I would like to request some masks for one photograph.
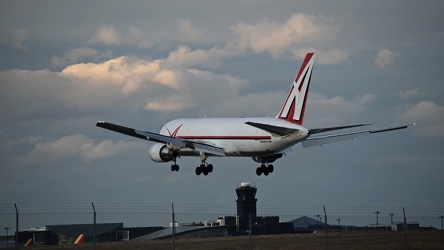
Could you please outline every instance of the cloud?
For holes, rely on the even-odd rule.
[[[237,36],[234,40],[228,43],[227,47],[232,47],[239,51],[252,51],[255,53],[262,53],[267,52],[276,58],[290,55],[294,55],[301,59],[307,52],[319,50],[324,52],[320,53],[320,63],[335,63],[343,61],[348,58],[348,53],[338,49],[330,49],[326,50],[320,49],[325,45],[334,40],[339,29],[332,21],[322,16],[307,15],[299,13],[292,15],[283,25],[269,20],[263,20],[259,23],[250,25],[244,23],[240,23],[232,26],[231,29]]]
[[[152,48],[155,44],[161,46],[163,37],[160,35],[155,36],[151,35],[156,32],[148,32],[139,28],[139,27],[132,25],[127,29],[118,30],[112,25],[104,24],[97,28],[95,34],[89,39],[87,43],[92,44],[119,45],[135,45],[141,48]],[[191,26],[187,27],[190,29],[186,35],[192,36],[191,30]],[[195,30],[195,35],[197,35],[199,31]],[[175,34],[178,32],[172,32]],[[182,33],[183,35],[186,33]]]
[[[28,39],[30,33],[28,28],[23,28],[15,30],[14,30],[12,34],[12,42],[14,47],[21,51],[27,51],[28,48],[27,47],[25,44],[25,43]]]
[[[52,65],[58,67],[63,67],[86,60],[96,61],[108,58],[112,57],[111,56],[111,51],[101,52],[98,50],[93,49],[88,47],[83,47],[75,49],[71,49],[65,52],[64,55],[60,56],[54,56],[52,59]]]
[[[235,96],[239,95],[239,89],[247,85],[248,81],[226,75],[216,75],[212,73],[195,69],[190,69],[188,70],[179,71],[180,77],[180,84],[176,90],[168,93],[167,95],[163,94],[162,95],[154,96],[146,103],[145,108],[150,110],[161,111],[178,111],[203,106],[211,105],[235,98]]]
[[[112,25],[103,24],[103,25],[96,29],[96,33],[95,34],[89,41],[91,43],[102,43],[108,45],[117,45],[121,44],[122,40],[121,37],[116,30]]]
[[[332,125],[337,124],[344,124],[344,121],[356,122],[350,117],[356,118],[367,109],[368,105],[374,102],[378,97],[374,94],[370,94],[358,95],[351,99],[347,99],[341,96],[328,97],[321,93],[314,92],[309,95],[307,110],[313,115],[307,117],[308,122],[312,123],[312,126],[324,126],[328,124]]]
[[[419,89],[415,88],[414,89],[404,90],[399,91],[398,94],[399,98],[403,100],[410,99],[418,96],[422,96],[424,94],[420,92],[419,93]]]
[[[103,24],[97,28],[95,34],[89,39],[87,43],[94,44],[117,45],[135,45],[141,48],[151,48],[157,45],[159,49],[163,50],[170,45],[171,41],[188,42],[201,42],[205,38],[204,33],[195,26],[192,21],[185,19],[180,19],[166,25],[163,29],[154,29],[146,30],[134,25],[132,25],[127,28],[122,28],[118,29],[114,26],[109,24]]]
[[[182,20],[179,20],[179,30],[178,35],[181,39],[183,42],[183,40],[188,41],[198,41],[202,38],[203,34],[192,22],[192,21],[184,19],[180,19]]]
[[[181,67],[210,66],[216,66],[221,59],[228,58],[235,56],[237,52],[229,50],[225,48],[220,48],[216,46],[208,50],[199,49],[195,50],[191,50],[188,46],[184,45],[180,45],[175,50],[171,51],[166,59],[163,63],[171,67]]]
[[[129,94],[139,89],[142,85],[142,80],[150,77],[159,72],[159,64],[155,61],[152,62],[134,57],[123,56],[121,57],[117,57],[101,63],[82,63],[71,65],[62,70],[61,75],[74,79],[81,79],[84,81],[89,81],[102,86],[112,86],[121,88],[121,93]]]
[[[398,56],[397,55],[396,53],[390,50],[386,49],[380,49],[380,50],[376,56],[375,57],[373,63],[378,67],[385,70],[389,70],[393,65]]]
[[[160,38],[157,37],[153,38],[153,36],[150,36],[149,32],[146,32],[136,26],[132,25],[133,26],[130,26],[126,36],[124,36],[122,40],[126,43],[129,44],[133,44],[139,47],[144,48],[152,48],[155,44],[160,42]]]
[[[348,60],[348,58],[349,54],[347,52],[337,49],[331,49],[333,50],[324,51],[320,51],[312,50],[317,52],[316,55],[316,62],[319,64],[326,64],[324,65],[333,64],[338,64]],[[299,58],[304,58],[300,56]]]
[[[44,162],[56,162],[69,159],[80,159],[85,162],[88,162],[101,159],[106,158],[123,151],[135,150],[142,148],[146,148],[146,144],[139,142],[129,142],[119,141],[115,143],[111,141],[107,140],[99,142],[82,134],[64,136],[56,140],[52,140],[36,143],[30,152],[22,159],[23,163]]]
[[[429,137],[444,136],[444,107],[440,106],[433,102],[429,101],[422,101],[418,103],[419,104],[406,106],[400,109],[400,110],[396,116],[395,119],[402,122],[416,123],[417,125],[415,129],[417,135],[425,137]]]
[[[244,116],[253,117],[263,117],[268,116],[273,117],[277,115],[286,96],[287,92],[258,92],[254,93],[248,93],[244,95],[233,96],[228,98],[223,98],[217,102],[212,102],[207,105],[203,105],[199,107],[199,113],[212,117],[246,117]]]
[[[238,96],[240,89],[248,85],[248,81],[227,75],[219,75],[207,71],[190,68],[191,66],[200,65],[219,57],[218,52],[202,53],[202,57],[198,56],[201,52],[179,47],[177,51],[173,51],[166,59],[156,59],[140,58],[133,56],[124,56],[115,58],[102,62],[77,63],[68,66],[60,72],[54,72],[47,70],[9,70],[0,72],[0,81],[4,83],[0,87],[0,111],[4,119],[11,121],[29,120],[35,117],[56,117],[65,114],[78,114],[84,112],[92,113],[105,110],[110,106],[118,107],[124,110],[146,109],[156,111],[175,111],[189,109],[199,105],[212,103],[228,97]],[[88,49],[74,50],[66,57],[72,60],[79,60],[83,57],[101,55],[94,51]]]
[[[235,57],[247,53],[268,53],[275,58],[304,58],[307,52],[316,52],[317,64],[337,64],[348,60],[348,53],[338,48],[328,48],[330,43],[335,40],[340,27],[331,20],[323,16],[304,15],[300,13],[292,15],[285,23],[278,23],[266,19],[254,24],[238,23],[229,27],[233,35],[221,45],[216,45],[209,49],[197,49],[193,50],[187,45],[180,45],[174,50],[170,52],[165,63],[185,65],[189,67],[198,66],[217,66],[220,60]],[[105,24],[97,28],[96,34],[88,41],[91,43],[102,43],[108,45],[130,44],[145,48],[151,48],[155,45],[164,50],[167,38],[181,42],[205,41],[205,32],[197,28],[192,21],[185,19],[180,19],[168,30],[174,30],[174,35],[160,31],[158,36],[154,37],[145,31],[135,26],[130,26],[128,30],[117,31],[114,26]]]

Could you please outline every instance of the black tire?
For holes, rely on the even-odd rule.
[[[262,171],[261,167],[259,167],[256,169],[256,173],[259,177],[262,173]]]
[[[195,171],[196,175],[200,175],[201,173],[200,167],[196,167]]]
[[[176,165],[175,170],[178,171],[179,171],[179,165]]]
[[[171,171],[175,171],[175,165],[171,165]]]
[[[200,166],[200,171],[203,173],[206,169],[206,167],[204,163],[203,162]]]
[[[210,163],[207,167],[209,173],[213,172],[213,165],[211,164]]]
[[[268,171],[269,173],[273,173],[274,169],[274,167],[271,163],[268,167]]]
[[[262,172],[265,173],[267,170],[267,166],[264,164],[263,163],[260,167]]]

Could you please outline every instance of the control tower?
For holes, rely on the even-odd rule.
[[[257,201],[256,196],[257,188],[250,186],[252,185],[248,182],[244,182],[242,183],[241,183],[240,187],[236,188],[236,192],[238,199],[236,200],[237,204],[237,217],[242,220],[242,218],[246,219],[248,221],[249,216],[251,213],[251,217],[254,221],[257,215],[256,205]]]

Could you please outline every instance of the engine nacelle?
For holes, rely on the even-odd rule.
[[[278,159],[282,157],[284,155],[281,153],[279,153],[277,154],[265,156],[255,156],[251,158],[256,162],[261,163],[271,163]]]
[[[167,147],[165,144],[162,144],[158,143],[150,147],[149,151],[149,155],[150,159],[156,162],[168,162],[172,160],[178,156],[178,152],[177,151]]]

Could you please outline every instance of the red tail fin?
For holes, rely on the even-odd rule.
[[[74,244],[83,244],[84,238],[84,234],[80,234],[75,241]]]
[[[29,239],[28,239],[26,243],[25,242],[24,247],[29,247],[33,245],[33,239],[31,238]]]
[[[314,60],[314,53],[307,53],[302,65],[295,79],[284,103],[279,113],[278,118],[283,119],[296,124],[302,125],[305,112],[306,102],[310,83]]]

